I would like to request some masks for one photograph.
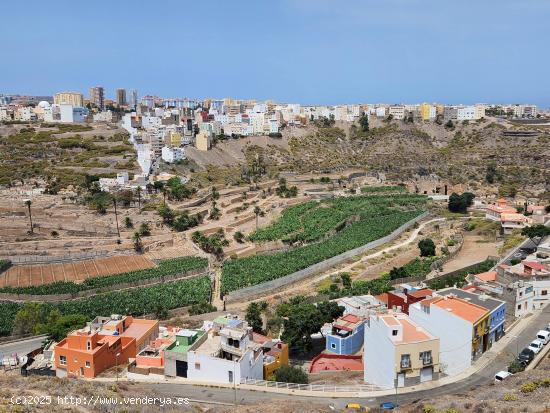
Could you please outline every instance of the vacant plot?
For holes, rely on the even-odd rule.
[[[36,265],[14,266],[0,275],[0,287],[19,287],[43,285],[58,281],[67,281],[78,282],[92,277],[112,275],[154,267],[154,263],[145,257],[136,255],[129,256],[118,256],[93,260],[74,262],[50,264]]]

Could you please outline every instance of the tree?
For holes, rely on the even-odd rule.
[[[165,304],[161,301],[158,301],[155,306],[154,310],[154,314],[156,318],[162,320],[168,318],[169,314]]]
[[[521,234],[528,237],[535,245],[539,245],[543,238],[550,235],[550,227],[546,227],[546,226],[542,224],[538,224],[533,226],[525,227],[522,229]],[[536,238],[539,241],[535,241]]]
[[[245,317],[245,319],[252,328],[255,333],[264,334],[263,327],[263,321],[261,315],[262,312],[261,307],[258,302],[253,302],[248,305]]]
[[[244,234],[240,231],[236,231],[233,236],[236,242],[241,243],[245,242],[244,241]]]
[[[113,201],[115,218],[116,226],[118,237],[119,239],[120,237],[120,233],[118,221],[117,206],[117,198],[115,197],[113,197]]]
[[[359,120],[359,123],[363,132],[368,132],[369,130],[369,124],[368,113],[367,115],[366,113],[362,115]]]
[[[497,178],[498,177],[496,167],[496,163],[492,162],[487,166],[485,179],[489,184],[493,184]]]
[[[137,231],[133,233],[132,240],[134,244],[134,248],[136,252],[141,252],[143,248],[142,239],[141,235],[139,231]]]
[[[142,237],[151,235],[151,233],[150,228],[148,223],[145,222],[141,224],[139,228],[139,233]]]
[[[74,314],[62,315],[58,309],[54,309],[49,313],[46,323],[37,325],[36,330],[36,334],[47,334],[50,340],[59,341],[66,337],[70,331],[84,327],[89,318],[81,314]]]
[[[449,198],[448,208],[451,212],[460,213],[466,213],[467,211],[467,198],[461,195],[455,194],[457,193],[452,193],[450,197]]]
[[[339,274],[344,288],[351,288],[352,283],[351,282],[351,276],[349,273],[345,272]]]
[[[129,217],[125,217],[125,226],[128,230],[129,229],[133,228],[133,222],[131,218]]]
[[[308,384],[308,377],[307,373],[300,368],[286,365],[282,365],[274,371],[272,379],[278,382],[294,383],[301,384]]]
[[[33,231],[32,214],[31,209],[32,201],[30,200],[26,200],[25,203],[26,207],[27,206],[29,214],[30,228],[30,232],[32,235]]]
[[[176,231],[181,232],[198,225],[198,218],[195,216],[191,216],[185,211],[184,211],[174,219],[172,227]]]
[[[432,239],[428,238],[421,240],[418,242],[418,246],[420,250],[420,256],[423,257],[435,256],[436,252],[436,248],[435,244]]]
[[[46,307],[44,304],[36,302],[26,302],[23,306],[16,314],[13,329],[13,333],[18,335],[29,334],[35,334],[37,326],[46,322],[47,318],[47,312]]]
[[[475,198],[475,194],[474,194],[470,192],[466,192],[461,195],[464,197],[466,204],[467,207],[471,207],[473,205],[473,201]]]
[[[172,225],[174,219],[174,215],[175,215],[172,209],[165,204],[163,204],[158,207],[157,211],[163,220],[163,223],[170,226]]]
[[[259,206],[257,204],[254,208],[253,212],[254,212],[256,220],[256,231],[258,228],[258,218],[263,212]]]
[[[453,124],[452,120],[448,120],[446,124],[445,122],[445,128],[450,129],[454,129],[454,122]]]
[[[297,306],[292,306],[292,311],[284,321],[283,324],[284,330],[281,336],[282,341],[288,343],[289,347],[294,349],[299,353],[305,353],[312,349],[312,342],[311,335],[319,332],[324,323],[319,309],[314,304],[305,304]]]
[[[323,323],[332,323],[336,319],[342,316],[344,312],[345,308],[339,305],[334,301],[324,301],[317,303],[317,307],[320,313]]]

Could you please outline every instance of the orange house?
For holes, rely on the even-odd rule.
[[[145,320],[119,316],[98,317],[84,328],[72,332],[55,346],[55,356],[56,376],[61,377],[80,377],[93,378],[105,370],[118,365],[127,363],[129,358],[135,357],[139,349],[143,348],[158,335],[159,326],[157,320]]]

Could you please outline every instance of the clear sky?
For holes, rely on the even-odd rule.
[[[544,107],[550,107],[550,1],[544,0],[188,0],[130,1],[19,0],[2,2],[0,30],[0,93],[49,94],[64,90],[78,90],[87,94],[90,86],[103,85],[111,98],[116,88],[138,89],[139,95],[155,94],[167,97],[225,97],[266,99],[307,104],[326,104],[368,102],[408,102],[437,101],[449,103],[499,102],[508,103],[535,103]]]

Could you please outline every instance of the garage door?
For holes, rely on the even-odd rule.
[[[188,365],[189,364],[185,361],[176,360],[176,376],[181,377],[187,378]]]
[[[432,380],[433,372],[433,367],[424,367],[426,368],[422,368],[420,374],[420,381],[423,382]]]

